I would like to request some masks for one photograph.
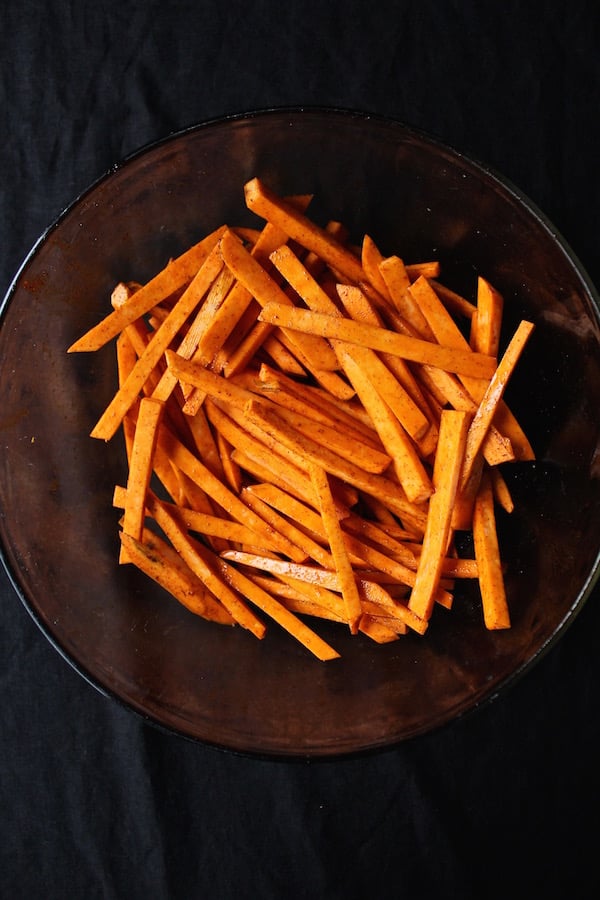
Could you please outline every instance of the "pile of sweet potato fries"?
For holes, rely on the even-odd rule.
[[[399,255],[384,255],[370,234],[353,246],[343,223],[316,224],[307,214],[310,196],[281,197],[256,178],[244,185],[246,205],[257,216],[257,227],[222,226],[168,264],[145,284],[116,284],[107,315],[69,348],[69,352],[93,352],[115,338],[119,387],[90,434],[107,442],[122,430],[128,461],[127,484],[115,486],[114,505],[120,509],[120,563],[139,567],[193,613],[218,623],[243,626],[261,639],[272,619],[322,661],[340,656],[312,627],[319,619],[333,620],[382,644],[408,633],[424,635],[436,606],[452,608],[457,579],[478,580],[483,625],[492,630],[511,626],[496,521],[497,506],[510,513],[514,505],[500,467],[506,462],[535,459],[530,442],[502,396],[534,326],[522,320],[500,354],[503,297],[484,277],[478,275],[472,302],[443,285],[437,261],[407,264]],[[472,532],[473,559],[458,556],[455,535]]]

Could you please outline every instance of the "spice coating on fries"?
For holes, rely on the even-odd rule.
[[[500,466],[536,458],[530,442],[503,396],[535,327],[521,320],[504,348],[500,339],[505,305],[498,289],[479,274],[469,299],[445,285],[438,260],[405,260],[401,246],[386,256],[371,233],[352,244],[347,228],[335,219],[321,226],[309,217],[310,194],[283,198],[255,177],[242,187],[246,205],[257,221],[253,227],[222,225],[160,270],[147,284],[117,283],[103,319],[68,347],[69,352],[91,352],[114,340],[118,388],[89,435],[107,441],[122,433],[128,465],[127,483],[115,486],[112,505],[121,510],[119,564],[135,566],[193,614],[217,625],[238,625],[262,641],[271,626],[282,629],[321,662],[341,655],[318,631],[324,621],[383,645],[407,636],[425,640],[431,618],[442,608],[451,616],[458,582],[465,579],[478,585],[482,629],[511,628],[510,601],[505,588],[496,510],[509,515],[515,507]],[[460,556],[458,535],[470,532],[474,553]]]

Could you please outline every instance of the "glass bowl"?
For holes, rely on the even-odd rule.
[[[564,240],[534,205],[502,177],[434,139],[397,122],[344,110],[299,109],[264,111],[201,124],[141,150],[93,184],[44,233],[23,264],[5,298],[0,323],[0,412],[2,443],[0,470],[0,531],[3,561],[20,599],[56,650],[92,685],[158,727],[216,748],[274,758],[331,757],[386,748],[444,725],[478,707],[512,685],[558,640],[585,602],[598,575],[600,539],[599,466],[600,353],[598,299],[589,280]],[[336,625],[319,625],[318,631],[343,654],[339,660],[322,664],[273,624],[262,642],[240,629],[223,628],[194,617],[131,566],[118,566],[118,512],[112,506],[113,485],[124,481],[124,459],[121,441],[97,442],[88,435],[115,388],[114,344],[92,354],[66,354],[70,344],[105,315],[110,292],[117,280],[143,281],[220,223],[249,226],[256,221],[244,206],[243,183],[256,175],[282,194],[314,193],[313,218],[342,220],[357,239],[369,232],[385,253],[398,253],[408,262],[439,258],[445,283],[472,297],[477,274],[485,275],[504,295],[506,330],[527,317],[537,326],[506,396],[532,441],[538,460],[504,467],[517,509],[499,522],[513,628],[499,632],[486,631],[477,599],[467,590],[450,614],[436,613],[425,636],[409,635],[390,645],[377,645]]]

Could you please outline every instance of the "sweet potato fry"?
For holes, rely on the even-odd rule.
[[[276,195],[258,177],[247,182],[244,188],[246,203],[249,209],[266,220],[276,225],[297,243],[316,254],[325,261],[328,266],[341,273],[356,284],[365,278],[360,260],[350,250],[324,229],[319,227],[305,215]]]
[[[383,260],[383,256],[372,237],[366,233],[363,238],[361,250],[361,263],[366,277],[372,286],[381,296],[391,306],[392,300],[388,285],[383,277],[380,269],[380,265]]]
[[[226,485],[212,474],[200,460],[196,457],[171,433],[163,426],[159,429],[158,443],[173,463],[188,475],[191,480],[202,488],[218,505],[224,509],[236,520],[253,529],[269,549],[286,553],[290,550],[289,544],[283,536],[275,534],[269,526],[243,503]]]
[[[350,353],[340,348],[340,360],[357,394],[372,419],[383,445],[392,460],[395,473],[406,494],[408,500],[414,503],[420,503],[428,499],[433,490],[430,478],[413,442],[401,423],[380,395],[376,386],[377,382],[368,371],[360,367]]]
[[[482,276],[478,276],[477,283],[477,298],[476,309],[471,320],[470,344],[474,350],[492,355],[497,356],[499,351],[504,302],[501,294]]]
[[[158,429],[162,416],[164,403],[145,396],[140,402],[129,467],[123,525],[123,532],[140,541],[144,522],[146,496],[149,486],[153,468],[154,450],[157,438]]]
[[[462,469],[470,418],[467,413],[453,410],[445,410],[442,414],[438,446],[436,454],[433,476],[435,491],[430,501],[425,534],[415,582],[408,605],[411,610],[420,618],[429,619],[433,610],[434,595],[441,577],[442,561],[446,555],[450,533],[452,511]]]
[[[362,324],[348,319],[326,315],[273,302],[265,305],[260,314],[259,320],[301,332],[369,347],[376,350],[392,354],[413,362],[429,364],[454,373],[471,375],[481,378],[489,378],[494,374],[496,362],[493,357],[469,351],[461,351],[397,333],[384,328]]]
[[[487,472],[483,474],[479,490],[475,502],[473,518],[473,538],[478,571],[485,627],[491,630],[509,628],[511,623],[506,594],[498,541],[494,508],[494,500],[490,476]]]
[[[233,520],[212,514],[201,512],[195,509],[186,507],[182,504],[169,503],[163,500],[163,504],[173,517],[178,519],[187,530],[204,536],[208,535],[217,536],[232,542],[250,545],[257,539],[256,532],[252,529]],[[127,490],[121,486],[116,486],[113,495],[113,505],[125,509]]]
[[[226,231],[219,243],[224,262],[236,277],[256,299],[261,306],[274,302],[292,307],[294,303],[282,290],[260,263],[246,250],[238,239],[230,231]],[[292,340],[299,345],[300,350],[315,369],[335,371],[337,367],[336,357],[328,343],[318,336],[293,334]]]
[[[130,535],[120,532],[123,554],[130,562],[156,582],[191,612],[208,620],[227,625],[235,625],[235,620],[186,565],[172,547],[156,535],[145,530],[143,541],[137,541]]]
[[[223,560],[217,560],[216,564],[224,580],[233,586],[239,594],[244,596],[288,632],[301,644],[322,661],[339,658],[340,654],[295,615],[260,586],[247,577],[244,573],[229,565]]]
[[[257,637],[262,639],[266,632],[266,626],[249,608],[242,596],[231,588],[227,582],[216,573],[210,563],[210,551],[191,539],[186,530],[164,505],[157,501],[152,504],[152,513],[158,524],[187,565],[206,587],[221,603],[239,625],[250,631]]]
[[[284,446],[296,452],[307,460],[322,466],[325,470],[359,489],[385,500],[386,503],[409,522],[417,527],[425,525],[425,517],[416,505],[407,500],[401,488],[388,478],[382,475],[374,475],[361,469],[351,462],[344,459],[326,447],[317,443],[289,426],[278,414],[254,401],[250,401],[245,410],[247,416],[252,418],[265,431]]]
[[[470,426],[461,478],[461,487],[466,484],[476,457],[481,447],[495,414],[508,382],[534,328],[534,324],[523,319],[519,324],[505,351],[491,380]]]
[[[86,352],[98,350],[116,336],[130,323],[144,315],[158,303],[193,279],[218,242],[226,227],[222,226],[214,231],[165,267],[152,279],[135,293],[133,300],[115,310],[81,337],[68,348],[68,352]]]
[[[109,440],[117,430],[124,415],[133,402],[170,343],[217,276],[223,265],[217,246],[207,257],[190,284],[150,342],[125,382],[116,393],[92,431],[91,436],[100,439]]]
[[[347,550],[326,471],[320,465],[310,462],[309,467],[309,473],[318,501],[325,530],[336,570],[339,578],[341,591],[345,604],[347,620],[351,633],[357,633],[362,611],[361,603],[353,569]]]

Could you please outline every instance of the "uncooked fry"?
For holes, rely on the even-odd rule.
[[[433,336],[427,320],[410,290],[411,282],[403,260],[395,255],[382,260],[379,267],[381,275],[387,287],[393,303],[398,312],[411,326],[417,335],[426,339],[431,340]]]
[[[216,247],[207,257],[190,284],[153,337],[124,384],[120,387],[91,433],[92,437],[108,440],[114,435],[123,417],[177,333],[217,276],[224,264]]]
[[[275,512],[274,506],[264,501],[256,491],[257,485],[250,485],[242,489],[242,496],[244,500],[254,511],[288,537],[291,542],[303,551],[295,561],[301,562],[311,558],[325,568],[334,568],[334,561],[331,553],[304,531],[292,522]]]
[[[273,302],[266,305],[261,311],[259,320],[301,332],[369,347],[413,362],[429,364],[454,373],[471,375],[481,378],[490,378],[495,370],[495,359],[486,355],[453,349],[401,334],[380,327],[372,326],[346,319],[322,314]]]
[[[284,601],[286,606],[294,612],[328,619],[339,622],[346,622],[344,604],[342,598],[335,592],[314,585],[308,586],[303,582],[282,576],[281,578],[270,575],[263,575],[257,570],[247,570],[246,575],[253,581],[275,596]]]
[[[209,419],[215,428],[223,434],[235,449],[233,456],[236,460],[239,451],[261,461],[264,467],[273,471],[273,478],[280,467],[282,480],[288,479],[293,483],[302,483],[301,491],[303,496],[312,496],[312,489],[303,487],[309,482],[304,461],[300,454],[279,444],[275,438],[264,430],[254,418],[247,418],[244,411],[233,405],[223,409],[219,403],[206,399],[205,406]]]
[[[355,254],[324,229],[318,226],[311,220],[273,192],[258,178],[253,178],[243,187],[248,208],[280,228],[291,238],[308,250],[314,252],[332,268],[357,284],[364,279],[364,273],[360,262]]]
[[[154,450],[164,405],[162,402],[149,397],[143,397],[140,403],[130,459],[123,525],[124,532],[139,541],[142,534],[145,512],[145,501],[153,469]]]
[[[262,343],[262,349],[273,361],[281,371],[301,377],[306,375],[306,371],[303,366],[299,363],[297,355],[290,352],[277,334],[271,333]]]
[[[156,500],[152,506],[152,513],[160,527],[188,566],[207,588],[223,605],[239,625],[250,631],[257,637],[262,639],[266,632],[266,626],[248,607],[246,603],[238,593],[232,590],[226,582],[217,575],[210,564],[210,551],[191,539],[186,530],[162,503]]]
[[[387,470],[391,461],[390,455],[382,447],[376,448],[337,430],[334,425],[317,424],[314,419],[284,407],[278,406],[277,413],[283,420],[306,436],[338,453],[341,457],[349,460],[366,471],[376,474],[381,474]]]
[[[224,468],[220,452],[217,443],[217,438],[207,419],[205,408],[201,407],[193,416],[186,416],[185,420],[189,429],[194,448],[197,454],[214,475],[223,480],[224,475]]]
[[[372,521],[364,516],[351,511],[344,519],[344,530],[349,533],[385,552],[394,559],[401,562],[411,568],[416,568],[416,560],[415,553],[406,543],[400,541],[386,531],[376,522]]]
[[[334,570],[330,570],[315,566],[294,563],[288,560],[284,560],[236,550],[229,550],[222,553],[222,557],[232,562],[236,562],[242,565],[257,568],[278,575],[290,576],[300,581],[324,587],[333,591],[341,591],[341,587],[338,573]]]
[[[204,585],[185,564],[170,545],[146,531],[144,537],[144,541],[138,541],[121,531],[120,538],[125,557],[130,562],[155,581],[191,612],[206,619],[221,624],[232,625],[236,622],[226,609],[213,596]]]
[[[464,462],[461,478],[461,486],[466,484],[476,457],[481,447],[498,407],[510,378],[534,328],[534,324],[523,319],[519,324],[501,359],[477,410],[469,429]]]
[[[391,305],[392,299],[388,286],[381,273],[380,267],[383,257],[373,238],[370,235],[364,234],[361,250],[361,262],[365,275],[375,290]]]
[[[452,408],[470,413],[474,415],[478,406],[471,394],[456,376],[431,366],[421,366],[419,374],[420,380],[439,401],[441,408],[449,404]],[[491,465],[498,465],[505,462],[513,462],[516,457],[512,443],[509,438],[502,435],[492,423],[485,437],[482,449],[487,462]],[[482,394],[485,390],[485,385]]]
[[[510,441],[510,453],[513,459],[530,460],[534,458],[533,450],[520,425],[504,401],[500,400],[491,426],[485,439],[484,453],[491,466],[508,460],[502,457],[502,436],[505,442]],[[411,288],[411,292],[418,293],[420,303],[440,343],[465,349],[469,344],[427,280],[419,278]],[[501,296],[485,280],[478,278],[478,304],[481,300],[481,310],[483,321],[481,327],[486,329],[486,333],[482,333],[471,344],[474,350],[496,356],[498,352],[501,320],[503,304]],[[463,376],[461,380],[476,403],[480,403],[487,387],[486,381]],[[476,336],[480,328],[478,324],[479,308],[472,320],[472,335]]]
[[[510,513],[514,512],[514,502],[505,479],[501,471],[497,468],[491,468],[490,473],[495,500],[505,512]]]
[[[437,280],[437,275],[428,273],[424,271],[420,273],[426,276],[432,286],[450,311],[467,319],[471,319],[476,309],[476,305],[472,303],[462,296]]]
[[[193,321],[180,342],[176,354],[185,359],[189,359],[195,353],[200,339],[206,328],[207,323],[214,317],[215,312],[223,302],[233,283],[233,275],[223,268],[213,282]],[[178,381],[168,369],[163,372],[158,384],[153,392],[153,396],[158,399],[164,400],[168,399]]]
[[[497,356],[499,351],[504,303],[502,295],[482,276],[478,276],[477,283],[477,298],[476,309],[471,320],[470,344],[475,350]]]
[[[322,368],[313,364],[310,358],[305,355],[298,345],[294,350],[296,357],[307,375],[312,375],[316,383],[320,386],[333,397],[345,402],[349,400],[353,397],[353,391],[351,387],[338,373],[327,368]],[[291,350],[294,342],[292,339],[293,333],[286,333],[279,330],[280,338]],[[329,351],[331,347],[327,345]]]
[[[359,621],[360,630],[378,643],[387,643],[397,640],[399,632],[395,629],[389,627],[377,617],[364,613]],[[400,626],[402,634],[406,632],[406,626]]]
[[[292,307],[293,302],[271,277],[265,269],[244,247],[231,231],[226,231],[219,244],[224,261],[227,266],[258,302],[261,306],[274,302]],[[337,367],[337,360],[330,346],[321,338],[312,335],[304,336],[293,335],[294,342],[298,344],[303,355],[307,357],[313,368],[334,371]]]
[[[464,485],[459,485],[456,496],[452,516],[452,529],[458,531],[467,531],[471,529],[474,503],[478,490],[483,470],[486,463],[483,454],[479,454],[476,459],[470,473],[469,477]],[[497,471],[497,466],[489,466],[490,470]]]
[[[118,385],[123,384],[137,361],[137,355],[126,333],[122,332],[117,339],[116,344],[117,369]],[[129,418],[126,425],[124,421],[124,435],[127,460],[130,460],[135,428],[135,423]]]
[[[301,524],[304,530],[313,535],[318,540],[326,541],[326,535],[321,517],[317,511],[310,505],[290,493],[274,482],[267,481],[262,483],[254,484],[247,487],[246,491],[261,498],[265,502],[277,509],[284,515]],[[327,561],[318,560],[326,568],[332,568],[333,560],[329,554]]]
[[[259,449],[246,446],[242,451],[238,448],[234,449],[232,456],[239,466],[258,481],[263,482],[274,479],[293,496],[302,501],[312,502],[312,486],[306,474],[290,464],[285,459],[272,456],[265,456],[264,447]]]
[[[392,460],[395,473],[406,494],[408,500],[414,503],[421,503],[431,495],[433,489],[430,478],[413,442],[401,423],[377,391],[376,382],[370,378],[368,373],[360,367],[350,353],[340,347],[339,353],[342,364],[357,394],[370,415],[381,439],[382,443]]]
[[[426,262],[407,264],[406,269],[412,282],[422,275],[430,279],[436,278],[440,274],[441,266],[439,261],[434,260]]]
[[[403,622],[412,630],[422,635],[427,631],[428,621],[420,618],[411,611],[405,603],[394,599],[386,588],[371,580],[362,579],[359,583],[363,597],[367,602],[366,609],[368,609],[368,602],[375,604],[389,615]]]
[[[407,500],[403,490],[390,479],[383,475],[375,475],[365,471],[327,448],[317,443],[291,427],[276,413],[255,401],[250,401],[245,410],[247,416],[252,417],[261,428],[284,446],[311,461],[320,465],[327,471],[359,489],[382,499],[401,516],[417,527],[424,526],[425,516],[416,505]]]
[[[433,476],[435,491],[430,500],[425,533],[415,582],[408,604],[409,608],[420,618],[429,619],[433,610],[434,596],[441,576],[442,562],[446,555],[450,532],[452,511],[462,469],[470,417],[467,413],[453,410],[443,410]]]
[[[217,244],[226,226],[222,226],[214,231],[175,260],[172,261],[145,285],[138,290],[132,300],[115,310],[81,337],[68,348],[68,352],[94,351],[105,345],[131,322],[138,319],[150,310],[159,302],[176,291],[194,278],[199,269]]]
[[[489,473],[484,473],[474,507],[473,522],[473,535],[475,555],[477,562],[484,620],[486,628],[491,629],[510,628],[510,616],[507,602],[497,534],[493,492]]]
[[[250,544],[257,539],[255,531],[246,526],[225,517],[206,513],[187,507],[182,504],[169,503],[163,500],[163,504],[173,517],[178,518],[187,530],[203,535],[209,535],[221,537],[233,542]],[[123,486],[116,486],[113,495],[113,506],[124,508],[127,491]]]
[[[225,481],[232,489],[234,493],[239,494],[243,485],[240,468],[232,456],[232,447],[220,432],[216,432],[216,441],[221,461]]]
[[[416,578],[415,571],[403,563],[382,552],[368,543],[360,540],[346,532],[346,540],[348,551],[362,561],[364,565],[369,565],[375,570],[391,577],[394,582],[415,588]],[[448,607],[452,606],[452,594],[444,588],[438,587],[433,591],[433,600],[443,606]]]
[[[216,564],[224,580],[232,585],[237,591],[265,613],[311,652],[319,659],[323,661],[338,658],[340,654],[295,615],[265,590],[234,567],[221,560],[216,559]]]
[[[353,569],[349,558],[327,474],[325,470],[318,464],[311,462],[309,466],[309,474],[317,496],[324,526],[334,563],[340,582],[340,588],[345,603],[347,619],[351,633],[356,633],[362,612],[361,603]]]
[[[353,357],[361,367],[374,371],[374,378],[377,380],[379,391],[385,393],[385,398],[407,430],[414,438],[421,438],[425,433],[429,424],[427,418],[398,380],[379,357],[369,348],[354,346],[352,349]],[[274,252],[270,257],[275,266],[294,288],[310,309],[332,315],[342,316],[341,311],[287,246]]]
[[[274,402],[292,409],[318,421],[337,427],[344,432],[376,447],[381,446],[373,426],[363,410],[347,402],[341,403],[322,389],[290,378],[283,373],[274,371],[262,363],[258,376],[263,385],[261,389],[269,395]]]
[[[283,536],[273,533],[272,529],[258,516],[252,511],[221,481],[212,474],[209,469],[172,434],[163,426],[159,429],[158,444],[176,466],[180,468],[220,506],[224,509],[235,519],[253,529],[271,550],[289,552],[289,544]]]

